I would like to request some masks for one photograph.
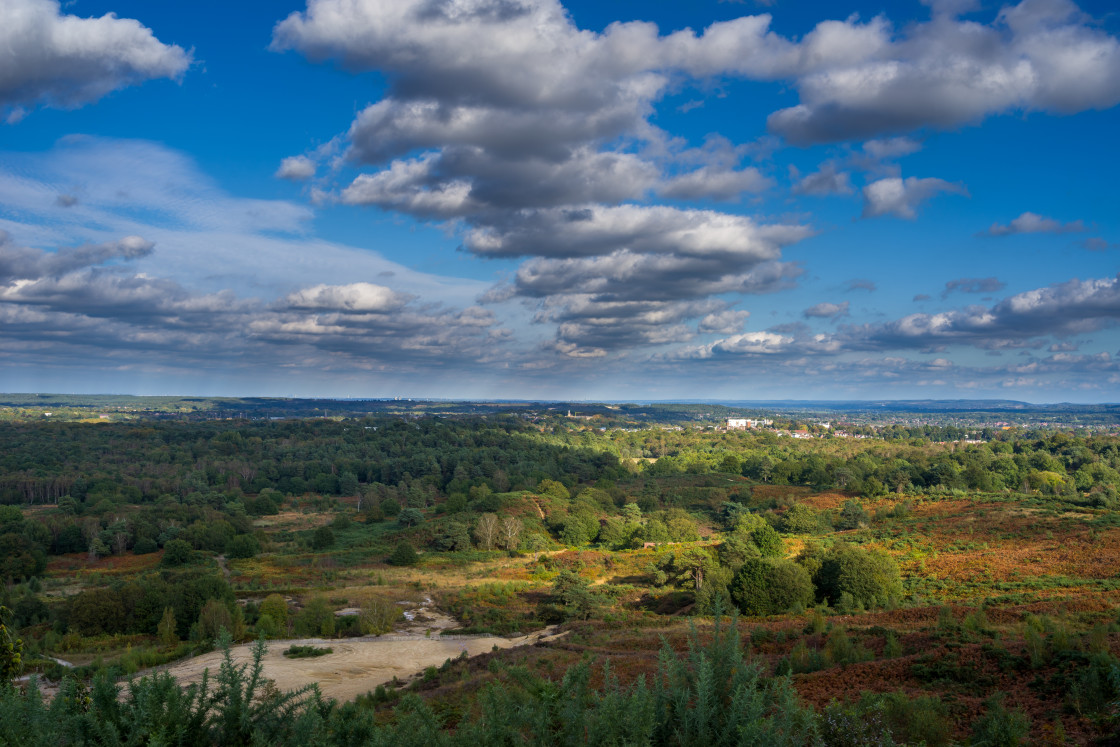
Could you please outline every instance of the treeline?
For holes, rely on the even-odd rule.
[[[600,449],[582,447],[575,440],[547,437],[517,417],[403,420],[398,418],[264,422],[105,424],[0,424],[0,503],[53,503],[65,495],[91,506],[101,500],[139,502],[169,496],[195,503],[206,502],[211,493],[256,493],[269,488],[286,495],[356,495],[360,485],[384,485],[408,491],[466,492],[471,486],[485,484],[496,491],[529,488],[548,478],[571,484],[619,475],[620,467],[615,456]]]
[[[885,429],[886,439],[782,438],[771,432],[727,432],[652,429],[602,431],[576,428],[567,423],[540,427],[515,417],[378,418],[268,422],[146,423],[142,425],[53,423],[0,425],[0,504],[76,503],[85,510],[167,499],[194,505],[248,504],[249,499],[267,490],[286,496],[317,495],[359,497],[421,507],[483,487],[497,493],[535,488],[545,478],[572,487],[602,480],[625,481],[641,471],[651,477],[727,472],[770,484],[808,485],[874,496],[889,492],[962,490],[1092,494],[1101,506],[1113,505],[1120,490],[1120,439],[1111,436],[1075,435],[1057,431],[1029,434],[993,433],[984,443],[930,440],[929,426]]]
[[[979,443],[935,442],[920,438],[897,440],[863,440],[840,438],[800,439],[783,438],[769,432],[708,434],[700,432],[639,431],[611,433],[612,441],[622,458],[657,458],[645,471],[646,475],[659,476],[721,472],[739,474],[765,484],[803,485],[875,496],[890,492],[972,490],[1091,496],[1093,505],[1115,508],[1120,490],[1120,440],[1112,436],[1076,436],[1061,432],[1047,432],[1040,437],[1007,438]]]

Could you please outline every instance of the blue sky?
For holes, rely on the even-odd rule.
[[[262,3],[0,0],[0,305],[0,390],[253,395],[577,398],[1001,398],[1040,401],[1120,401],[1120,293],[1116,171],[1120,161],[1120,17],[1108,2],[935,0],[924,2],[552,2],[548,0],[322,0]]]

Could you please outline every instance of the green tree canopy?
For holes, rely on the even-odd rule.
[[[897,565],[891,557],[882,552],[872,551],[853,545],[841,545],[824,554],[820,559],[820,567],[814,578],[820,596],[831,605],[839,604],[843,594],[849,594],[855,604],[868,608],[886,605],[901,598],[903,591],[900,573]]]
[[[409,566],[416,565],[419,561],[419,557],[416,551],[411,544],[406,541],[402,541],[396,547],[394,551],[387,560],[389,564],[397,566]]]
[[[812,580],[805,569],[792,561],[772,558],[753,558],[745,561],[731,581],[730,590],[731,598],[744,614],[760,616],[778,614],[811,604],[814,592]]]

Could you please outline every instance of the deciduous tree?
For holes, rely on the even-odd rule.
[[[487,513],[480,516],[475,528],[475,535],[476,541],[479,547],[484,550],[491,550],[495,545],[499,536],[499,521],[497,516],[491,513]]]

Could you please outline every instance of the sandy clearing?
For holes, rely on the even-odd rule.
[[[416,637],[403,640],[398,635],[391,640],[377,639],[308,639],[271,641],[263,660],[263,672],[281,691],[294,689],[317,682],[324,697],[346,701],[397,678],[405,680],[431,666],[440,666],[448,659],[454,659],[466,651],[469,657],[488,652],[495,647],[503,649],[532,644],[559,637],[551,627],[524,636],[513,638],[491,637],[457,639]],[[199,682],[205,669],[209,669],[212,682],[222,660],[221,652],[212,652],[171,666],[166,670],[183,684]],[[333,653],[310,659],[288,659],[281,653],[292,645],[313,645],[333,648]],[[231,655],[236,664],[251,662],[251,643],[231,647]]]

